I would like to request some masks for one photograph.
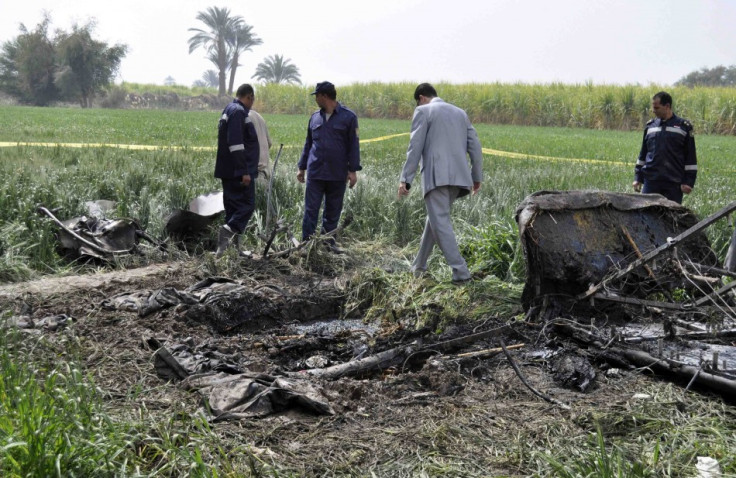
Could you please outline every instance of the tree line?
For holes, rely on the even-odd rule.
[[[81,26],[75,24],[70,32],[57,29],[52,36],[49,31],[50,19],[47,14],[34,30],[29,30],[21,23],[20,34],[15,38],[4,43],[0,51],[0,89],[23,103],[40,106],[45,106],[54,101],[77,101],[83,109],[92,106],[92,99],[112,82],[127,51],[127,45],[121,44],[112,45],[96,40],[92,36],[95,26],[93,21]]]
[[[699,70],[691,72],[680,79],[674,85],[681,86],[693,87],[697,86],[718,87],[732,87],[736,86],[736,65],[732,65],[728,67],[721,65],[711,68],[704,67]]]
[[[90,107],[95,96],[102,94],[112,83],[128,50],[128,46],[124,44],[109,45],[92,37],[96,26],[94,20],[84,25],[73,25],[70,32],[59,30],[50,33],[51,16],[45,14],[42,21],[32,30],[21,24],[19,36],[4,43],[0,49],[0,90],[25,104],[44,106],[56,101],[76,101],[84,108]],[[190,53],[203,48],[207,57],[215,66],[217,70],[207,70],[193,86],[217,87],[219,95],[232,94],[236,75],[244,53],[263,43],[241,16],[233,15],[228,8],[211,7],[197,14],[196,19],[203,24],[203,28],[188,28],[194,34],[188,39]],[[267,83],[301,84],[299,69],[282,55],[276,54],[267,57],[258,65],[252,78]],[[163,81],[167,84],[173,84],[174,80],[169,76]]]

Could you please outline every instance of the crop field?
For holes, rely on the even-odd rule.
[[[64,312],[78,319],[72,329],[30,334],[0,326],[0,475],[9,476],[87,476],[97,470],[101,476],[564,476],[694,476],[696,456],[716,457],[727,474],[736,472],[733,404],[648,377],[639,369],[618,378],[600,377],[601,386],[591,392],[560,391],[575,406],[569,413],[528,394],[506,364],[481,365],[466,380],[462,394],[437,395],[429,382],[452,376],[453,370],[433,370],[330,384],[344,413],[301,421],[285,417],[212,424],[198,410],[201,401],[157,376],[146,343],[162,337],[212,341],[214,349],[241,352],[256,364],[301,357],[302,349],[281,353],[277,337],[213,334],[201,323],[181,321],[171,309],[143,318],[132,312],[103,310],[99,302],[119,291],[114,283],[70,292],[61,288],[19,296],[0,305],[0,316],[9,317],[25,306],[39,314]],[[357,186],[347,192],[343,217],[352,217],[339,242],[352,253],[331,259],[348,310],[357,310],[403,337],[397,316],[417,316],[412,325],[438,333],[455,326],[482,327],[486,322],[521,323],[525,319],[518,303],[526,272],[515,220],[517,205],[536,191],[590,189],[630,192],[641,132],[560,127],[475,124],[484,150],[484,181],[478,194],[454,203],[453,219],[460,247],[472,271],[483,277],[460,289],[449,284],[450,272],[437,250],[430,260],[430,280],[418,284],[407,271],[424,225],[424,203],[416,190],[400,201],[396,195],[409,137],[410,119],[359,118],[362,169]],[[118,203],[112,217],[134,217],[149,235],[163,240],[166,218],[174,209],[186,209],[191,199],[222,187],[213,176],[218,112],[125,110],[0,106],[0,295],[33,279],[94,281],[99,272],[121,273],[177,262],[185,264],[130,286],[134,293],[162,286],[163,278],[183,288],[206,276],[232,277],[249,284],[279,279],[292,285],[305,276],[311,288],[314,272],[303,257],[252,266],[231,255],[216,261],[209,253],[216,229],[193,250],[170,249],[166,254],[142,243],[144,254],[118,258],[110,263],[69,261],[56,250],[56,225],[36,211],[43,205],[63,220],[85,214],[85,201],[104,199]],[[272,165],[280,144],[284,146],[275,174],[273,197],[279,216],[300,236],[304,188],[294,177],[309,118],[305,115],[264,114],[273,140]],[[736,136],[698,135],[699,181],[684,202],[700,219],[732,203],[736,189]],[[264,226],[265,197],[261,188],[245,247],[259,250]],[[723,257],[732,233],[731,224],[721,221],[707,230],[714,249]],[[538,365],[527,363],[526,373],[539,383],[548,383]],[[433,314],[445,315],[443,321],[421,322]],[[631,399],[636,391],[649,398]]]
[[[160,238],[167,215],[176,208],[186,208],[191,198],[220,188],[212,175],[217,114],[206,112],[60,109],[48,108],[3,107],[0,116],[0,142],[14,145],[0,148],[0,247],[0,281],[27,279],[36,275],[63,271],[67,264],[54,253],[53,227],[35,211],[39,205],[58,210],[61,220],[83,214],[85,201],[103,199],[117,201],[117,216],[136,218],[150,235]],[[629,192],[641,138],[639,132],[601,131],[568,128],[476,125],[477,130],[484,149],[484,182],[479,195],[457,204],[455,215],[459,237],[471,239],[489,227],[513,237],[515,208],[526,195],[542,190],[596,189]],[[402,201],[396,199],[397,182],[408,140],[409,120],[361,119],[360,129],[363,170],[357,188],[347,194],[346,209],[356,220],[347,232],[347,237],[387,241],[402,246],[418,238],[423,225],[422,202],[417,193]],[[684,204],[703,217],[732,202],[736,183],[736,137],[698,135],[699,177],[694,193],[686,198]],[[285,145],[276,174],[275,199],[281,215],[297,230],[300,226],[303,190],[294,177],[306,130],[306,117],[291,115],[266,115],[275,148]],[[723,252],[730,232],[724,227],[710,231],[716,249]],[[107,144],[111,146],[66,147],[70,144]],[[133,145],[145,145],[154,149],[128,149]],[[262,216],[255,215],[256,227],[262,227]],[[519,268],[506,278],[518,279]],[[33,143],[51,143],[57,146],[37,146]],[[511,262],[523,265],[521,257]]]

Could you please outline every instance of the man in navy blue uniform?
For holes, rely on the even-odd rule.
[[[305,209],[302,226],[302,239],[307,240],[315,234],[320,209],[324,203],[321,233],[329,233],[337,228],[343,206],[343,201],[347,182],[352,189],[357,182],[357,171],[361,170],[359,144],[358,121],[355,113],[339,103],[336,99],[336,90],[332,83],[325,81],[317,84],[314,92],[316,103],[321,108],[310,117],[305,144],[298,165],[297,181],[304,183],[306,174]],[[330,238],[327,243],[327,248],[336,253],[343,252],[334,244],[334,238]]]
[[[255,181],[258,175],[259,145],[255,128],[248,115],[254,101],[254,88],[248,84],[243,84],[238,88],[235,99],[223,110],[218,127],[218,148],[214,176],[221,179],[223,187],[223,199],[225,211],[225,224],[219,229],[218,244],[216,257],[220,257],[231,244],[239,245],[239,237],[244,231],[253,213],[255,206]]]
[[[677,203],[682,203],[683,194],[692,193],[697,174],[697,158],[692,124],[687,120],[676,116],[672,110],[672,96],[662,90],[653,96],[652,109],[656,117],[647,123],[638,160],[635,167],[634,190],[646,193],[657,193]]]

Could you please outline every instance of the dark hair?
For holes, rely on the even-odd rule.
[[[250,95],[254,95],[254,91],[253,87],[249,84],[243,84],[238,87],[236,94],[236,98],[241,98]]]
[[[672,106],[672,96],[666,92],[662,91],[661,91],[657,93],[652,97],[652,100],[658,99],[661,105],[668,105]]]
[[[427,83],[420,83],[416,88],[414,94],[414,100],[418,101],[420,95],[431,98],[437,97],[437,92],[431,84]]]

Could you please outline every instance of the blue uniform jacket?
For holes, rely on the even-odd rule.
[[[218,126],[218,148],[214,176],[218,178],[227,179],[239,178],[247,174],[254,180],[258,173],[259,147],[255,127],[248,116],[249,110],[235,98],[223,111]]]
[[[649,121],[645,127],[641,149],[635,169],[635,181],[642,183],[646,181],[663,181],[694,186],[697,174],[697,161],[693,130],[692,124],[687,120],[674,115],[666,121],[656,118]]]
[[[358,126],[357,116],[354,112],[338,103],[336,108],[329,120],[325,122],[325,113],[321,110],[316,112],[310,117],[305,144],[298,165],[299,170],[306,170],[309,178],[323,180],[346,180],[348,173],[361,170],[360,161]]]

